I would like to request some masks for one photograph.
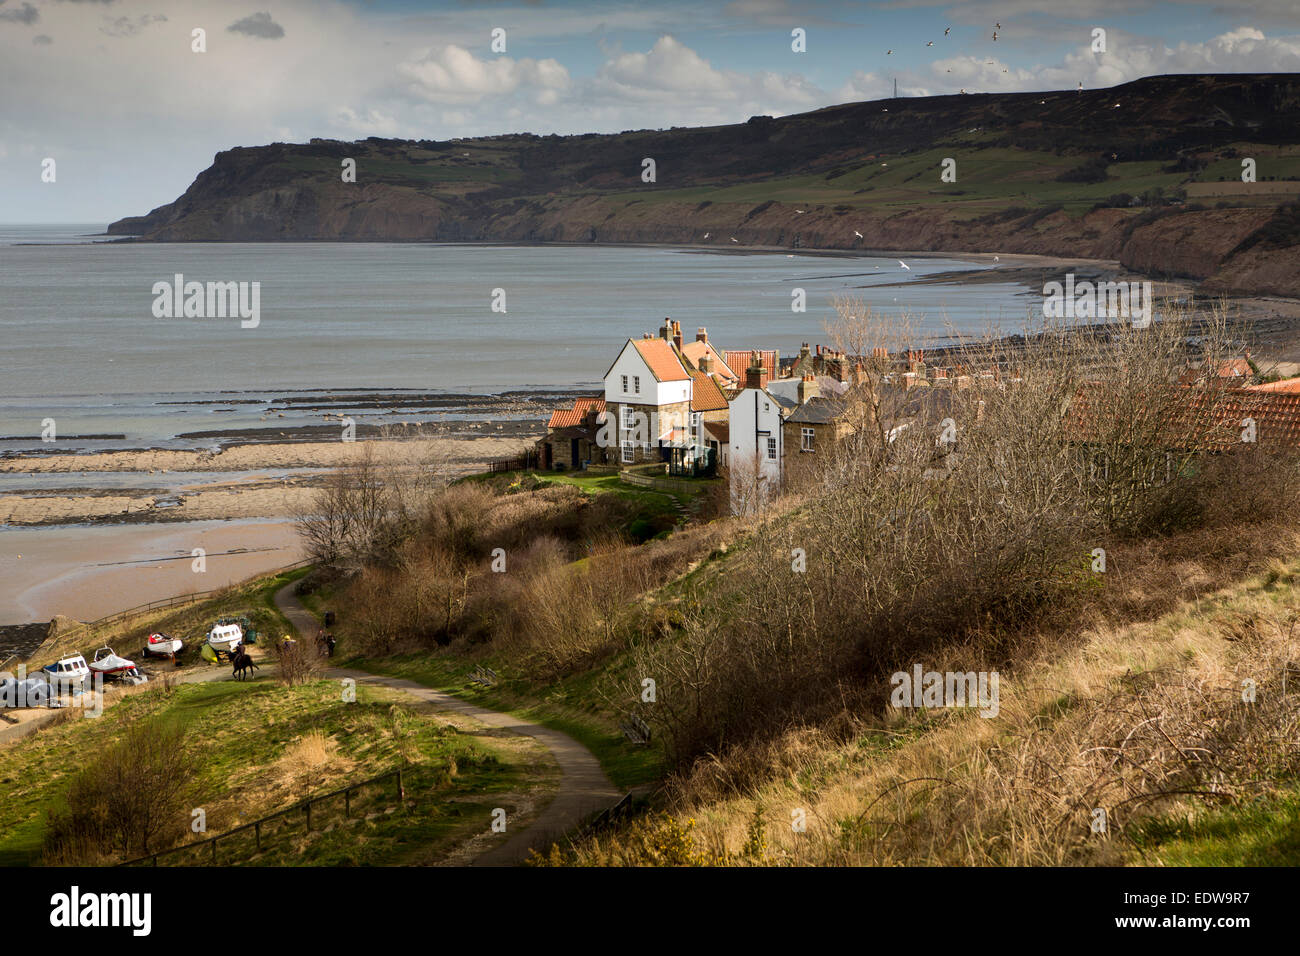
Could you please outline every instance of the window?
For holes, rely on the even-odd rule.
[[[634,387],[634,391],[636,394],[640,394],[640,376],[634,376],[633,379]]]
[[[764,412],[770,412],[770,405],[768,402],[764,402]]]
[[[628,393],[628,375],[622,375],[621,377],[622,391],[624,394]]]
[[[814,451],[814,438],[815,432],[813,428],[807,427],[801,428],[801,451],[810,452]]]
[[[632,463],[635,459],[635,444],[626,440],[622,445],[622,463]]]
[[[769,460],[775,460],[777,457],[777,441],[775,437],[769,437],[767,440],[767,456]]]

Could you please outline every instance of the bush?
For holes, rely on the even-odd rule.
[[[178,842],[187,832],[189,796],[194,777],[182,727],[156,718],[132,723],[118,741],[99,754],[73,778],[66,797],[66,809],[51,814],[46,827],[44,855],[47,862],[58,865],[96,863],[113,854],[123,859],[158,851]]]

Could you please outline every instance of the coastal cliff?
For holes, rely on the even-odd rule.
[[[1112,259],[1137,272],[1197,279],[1211,292],[1300,296],[1300,78],[1295,74],[1160,76],[1098,91],[938,96],[848,104],[782,118],[756,117],[734,126],[543,137],[526,134],[446,141],[369,139],[351,143],[327,140],[227,150],[175,202],[110,225],[108,233],[154,241],[391,240],[648,243],[848,250],[887,249],[944,252],[996,251]],[[1242,159],[1255,160],[1258,182],[1242,183]],[[345,160],[355,161],[356,182],[343,182]]]

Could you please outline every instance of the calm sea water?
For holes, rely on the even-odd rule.
[[[627,337],[655,331],[667,315],[679,321],[688,340],[701,325],[720,348],[776,348],[792,354],[802,341],[822,342],[834,295],[853,292],[886,314],[909,313],[913,328],[926,334],[1020,328],[1031,304],[1022,287],[1008,283],[926,285],[916,281],[937,272],[988,267],[942,258],[913,259],[905,272],[895,259],[712,253],[659,248],[447,245],[423,243],[143,244],[92,242],[102,223],[64,226],[0,226],[0,437],[39,435],[42,418],[54,417],[61,434],[126,434],[128,445],[163,444],[177,433],[222,428],[278,395],[300,390],[353,389],[489,392],[530,388],[595,386]],[[153,285],[179,273],[188,281],[260,282],[260,326],[246,330],[237,318],[155,318]],[[807,312],[791,311],[791,289],[806,289]],[[491,310],[496,289],[505,290],[505,314]],[[0,449],[31,444],[3,442]]]

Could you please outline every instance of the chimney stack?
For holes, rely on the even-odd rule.
[[[675,321],[673,323],[673,343],[678,353],[681,352],[683,345],[683,339],[679,323]]]
[[[660,336],[663,340],[671,342],[672,340],[672,320],[668,318],[665,318],[664,323],[660,330]]]
[[[746,388],[765,389],[768,378],[767,370],[761,362],[758,351],[753,351],[751,355],[751,362],[746,371]]]
[[[805,372],[798,386],[798,401],[800,405],[805,404],[809,399],[818,397],[819,393],[819,386],[814,375]]]
[[[699,327],[696,334],[696,341],[708,344],[708,339],[707,332],[705,327]]]
[[[712,363],[712,356],[706,352],[700,359],[698,365],[699,371],[707,375],[711,374],[713,370]]]

